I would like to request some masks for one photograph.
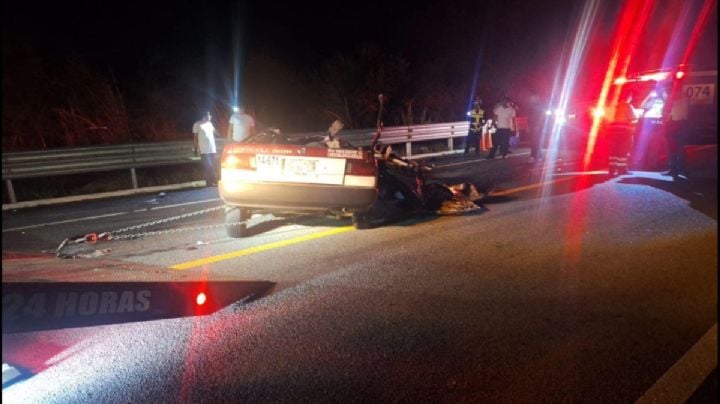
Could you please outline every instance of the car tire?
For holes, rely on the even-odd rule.
[[[355,212],[352,216],[352,223],[356,229],[367,229],[371,228],[371,216],[369,212]]]
[[[226,207],[225,212],[225,227],[227,235],[232,238],[240,238],[246,236],[247,230],[247,224],[236,224],[239,222],[245,221],[249,219],[250,215],[248,210],[240,207]]]

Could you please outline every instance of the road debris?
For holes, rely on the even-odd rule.
[[[378,187],[379,193],[377,207],[374,207],[373,216],[381,216],[385,215],[394,216],[398,214],[397,210],[403,210],[408,214],[415,214],[432,213],[440,215],[458,215],[480,210],[480,206],[475,203],[484,197],[472,183],[462,183],[449,186],[441,183],[427,182],[425,176],[432,171],[432,166],[405,159],[394,153],[390,145],[376,147],[376,158],[378,162]]]

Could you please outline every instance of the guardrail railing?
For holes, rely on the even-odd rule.
[[[18,179],[57,176],[128,169],[131,175],[133,188],[138,188],[136,168],[193,163],[199,163],[201,158],[194,156],[192,141],[181,141],[131,144],[108,146],[65,148],[36,151],[9,153],[2,153],[2,176],[11,203],[17,202],[12,180]],[[468,122],[456,122],[409,126],[385,127],[379,142],[386,144],[404,144],[404,148],[397,150],[398,154],[413,159],[456,153],[462,150],[455,148],[455,139],[466,137],[468,129]],[[375,129],[343,130],[338,136],[359,148],[369,146],[375,133]],[[413,144],[442,140],[446,142],[442,147],[417,147],[413,150]],[[293,136],[324,135],[324,132],[289,134]],[[217,149],[221,150],[225,143],[224,139],[216,139]]]
[[[379,141],[384,144],[404,144],[405,148],[396,152],[406,158],[413,159],[423,158],[438,155],[458,152],[459,150],[455,148],[453,139],[460,137],[465,138],[470,127],[467,121],[444,123],[407,126],[385,127]],[[374,129],[344,130],[339,133],[339,137],[356,147],[365,147],[370,146],[376,130]],[[446,147],[439,151],[426,151],[414,152],[412,146],[414,144],[435,140],[447,140]],[[324,136],[325,132],[310,132],[308,133],[299,133],[288,135],[292,137],[309,136]]]

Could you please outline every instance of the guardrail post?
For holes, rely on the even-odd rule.
[[[6,179],[5,181],[8,194],[10,201],[10,203],[15,203],[17,202],[16,197],[12,183],[10,179]]]
[[[133,168],[130,168],[131,176],[132,181],[133,189],[137,189],[138,187],[136,172],[136,170],[133,166]]]
[[[407,131],[408,133],[406,145],[406,150],[405,157],[409,159],[412,155],[412,148],[411,144],[412,138],[412,128],[408,128]]]
[[[451,129],[451,134],[447,141],[449,151],[453,151],[454,149],[454,143],[453,139],[455,139],[452,137],[453,133]]]

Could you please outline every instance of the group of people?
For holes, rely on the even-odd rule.
[[[638,137],[647,136],[644,132],[659,128],[662,132],[667,150],[668,170],[662,174],[676,178],[681,176],[687,178],[686,160],[684,148],[687,140],[684,132],[687,124],[689,100],[681,91],[675,91],[670,97],[666,89],[659,91],[652,91],[641,104],[641,108],[636,108],[633,104],[633,93],[628,93],[624,95],[616,107],[614,116],[607,129],[609,157],[608,171],[611,176],[628,174],[629,158],[634,149],[638,152],[646,153],[643,142],[638,142]],[[642,124],[650,120],[650,127]]]
[[[608,162],[608,171],[611,176],[629,174],[630,156],[634,146],[638,152],[637,136],[644,130],[640,120],[653,120],[654,129],[661,128],[667,150],[669,170],[663,173],[674,177],[687,176],[685,149],[686,137],[683,132],[688,118],[688,99],[681,91],[671,91],[672,95],[668,95],[668,91],[664,89],[651,93],[641,104],[639,108],[633,107],[633,93],[627,93],[620,99],[612,117],[604,127],[609,155]],[[498,151],[504,159],[509,152],[510,139],[517,130],[517,106],[506,96],[493,108],[494,120],[489,118],[482,108],[482,100],[475,96],[472,109],[468,112],[469,128],[466,140],[464,154],[468,156],[473,148],[477,156],[483,148],[484,137],[491,135],[492,146],[486,159],[494,159]],[[546,113],[538,95],[534,93],[529,99],[527,111],[527,132],[530,149],[530,162],[541,160],[542,126]]]
[[[492,139],[491,138],[492,147],[486,159],[494,159],[499,152],[503,159],[510,153],[510,140],[513,134],[516,130],[516,119],[517,109],[510,99],[505,96],[501,100],[493,109],[494,119],[489,119],[482,108],[482,100],[478,97],[474,98],[472,109],[468,112],[469,124],[469,130],[466,140],[464,154],[468,155],[473,148],[476,155],[479,155],[482,148],[480,145],[484,134],[491,133]]]
[[[215,138],[217,131],[212,122],[212,116],[210,112],[206,112],[200,120],[195,122],[192,129],[194,137],[194,151],[200,155],[203,166],[203,173],[207,186],[217,186],[218,175],[215,165],[216,154],[217,152]],[[227,139],[230,142],[241,142],[253,134],[255,125],[253,117],[245,113],[244,109],[239,107],[233,107],[233,112],[230,118]]]

